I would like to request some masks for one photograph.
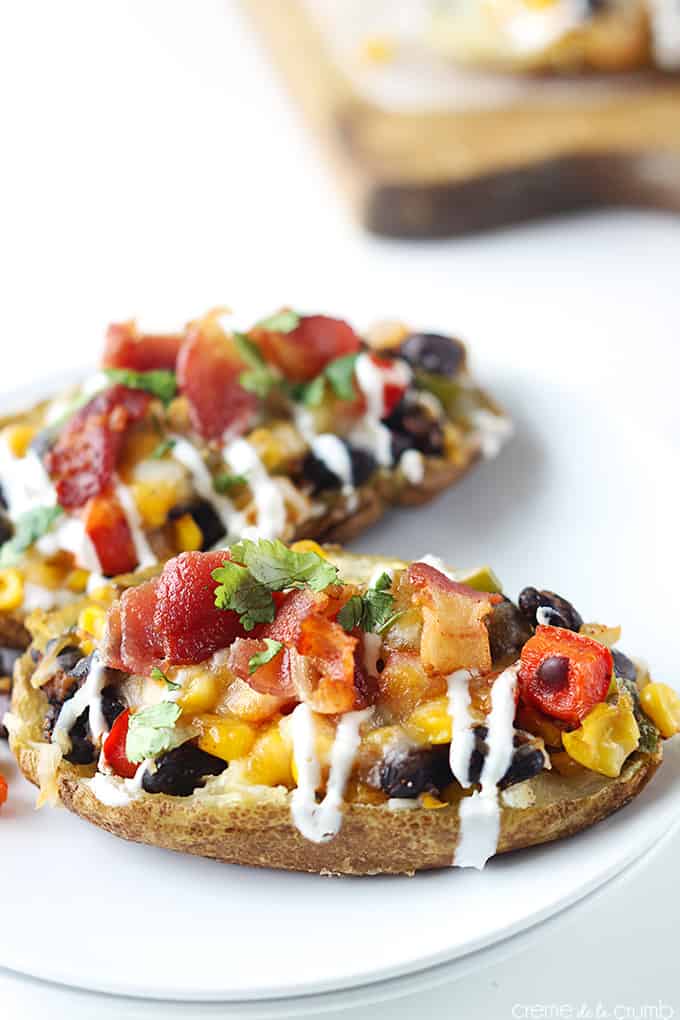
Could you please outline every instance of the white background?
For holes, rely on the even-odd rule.
[[[532,415],[521,399],[521,376],[550,367],[592,392],[617,393],[653,442],[675,446],[680,432],[677,392],[680,309],[680,224],[663,214],[601,213],[463,240],[412,244],[370,238],[356,225],[308,134],[232,0],[120,0],[113,2],[6,0],[0,9],[0,337],[2,390],[63,371],[66,362],[95,361],[107,321],[137,315],[146,327],[173,327],[216,303],[227,303],[243,322],[284,304],[346,316],[358,324],[393,315],[419,326],[459,332],[472,345],[474,365],[520,415]],[[675,936],[680,915],[676,864],[680,842],[676,837],[628,882],[584,905],[512,958],[447,988],[367,1011],[371,1017],[511,1017],[513,1003],[624,1006],[631,1009],[663,999],[680,1015]],[[39,992],[0,973],[1,1016],[36,1016]],[[49,1017],[93,1016],[96,1007],[66,993],[49,993]],[[624,479],[612,502],[612,513],[634,479]],[[380,547],[380,532],[367,543]]]

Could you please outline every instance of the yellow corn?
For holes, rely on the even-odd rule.
[[[28,425],[17,424],[7,427],[4,431],[4,437],[11,452],[15,458],[23,458],[26,454],[31,443],[36,434],[37,429]]]
[[[245,778],[253,784],[271,786],[283,785],[289,787],[295,786],[291,768],[291,744],[283,737],[277,722],[272,724],[258,736],[248,757]]]
[[[24,594],[24,580],[22,575],[16,568],[5,568],[0,570],[0,611],[5,611],[9,612],[19,608],[23,602]]]
[[[428,793],[421,795],[420,802],[423,808],[430,810],[438,810],[448,806],[446,801],[439,800],[438,798]]]
[[[313,552],[322,558],[327,559],[327,554],[321,546],[317,542],[310,540],[301,540],[293,543],[290,547],[292,551],[299,553]]]
[[[184,713],[203,713],[208,712],[214,708],[221,694],[222,689],[220,683],[214,674],[207,672],[200,672],[190,678],[184,683],[182,693],[178,700],[179,705]]]
[[[573,731],[563,733],[562,738],[565,749],[572,759],[589,769],[611,778],[619,777],[625,759],[637,748],[639,741],[639,729],[633,713],[632,701],[628,695],[621,695],[616,704],[601,703],[596,705],[586,717],[580,727]]]
[[[174,530],[175,546],[179,552],[200,550],[203,544],[203,534],[200,528],[191,515],[187,513],[183,515],[174,522]]]
[[[78,628],[93,636],[98,641],[102,639],[106,620],[106,613],[103,608],[96,606],[88,606],[80,612],[78,619]]]
[[[441,744],[450,743],[452,736],[452,723],[448,708],[448,701],[444,695],[426,702],[415,709],[409,717],[406,723],[406,727],[409,732],[418,743]]]
[[[265,428],[257,428],[248,436],[248,440],[256,450],[265,467],[270,471],[280,468],[285,464],[288,453],[284,445],[271,429]]]
[[[57,563],[45,562],[36,558],[31,558],[26,563],[24,572],[27,581],[44,588],[55,590],[62,587],[65,577],[65,571],[64,566]]]
[[[664,738],[669,738],[680,732],[680,697],[676,691],[668,685],[660,682],[651,682],[644,686],[640,694],[640,701],[645,714],[649,717],[659,730]]]
[[[131,487],[137,508],[144,525],[149,528],[161,528],[166,522],[170,511],[176,503],[177,495],[176,487],[172,485],[165,485],[159,482],[152,485],[144,482],[136,482]]]
[[[66,587],[71,591],[75,593],[83,593],[86,589],[89,578],[89,572],[82,569],[74,569],[66,576]]]
[[[225,717],[214,714],[205,714],[195,717],[194,723],[198,725],[200,732],[198,744],[201,749],[226,761],[230,761],[245,757],[250,751],[255,741],[256,731],[252,726],[238,719]]]

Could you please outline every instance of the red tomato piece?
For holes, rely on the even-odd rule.
[[[4,777],[0,773],[0,806],[6,802],[8,795],[8,785]]]
[[[227,429],[244,430],[257,404],[257,397],[243,388],[239,382],[239,377],[245,366],[231,341],[225,337],[203,335],[200,331],[192,330],[183,343],[177,361],[177,374],[180,390],[188,400],[192,428],[206,439],[219,439]]]
[[[45,459],[46,468],[55,483],[59,504],[66,509],[78,508],[104,491],[112,479],[122,443],[128,428],[144,417],[151,399],[149,393],[120,385],[116,385],[97,394],[71,418]]]
[[[132,536],[126,516],[119,502],[112,493],[105,493],[88,500],[83,512],[83,522],[85,530],[94,547],[103,573],[108,576],[115,576],[133,571],[137,565],[137,556]]]
[[[523,647],[519,674],[520,698],[546,715],[578,725],[594,706],[606,698],[613,671],[613,657],[608,648],[587,637],[563,628],[539,625],[535,634]]]
[[[383,412],[382,417],[388,417],[400,401],[408,387],[411,377],[411,371],[404,362],[382,358],[375,354],[368,355],[374,364],[380,369],[383,375]]]
[[[128,760],[126,753],[126,743],[129,725],[130,711],[128,708],[116,717],[110,732],[103,745],[103,753],[107,762],[117,775],[126,778],[134,778],[138,766]]]
[[[184,339],[183,335],[178,334],[168,335],[158,335],[140,334],[133,321],[110,325],[107,331],[102,367],[109,368],[127,369],[137,371],[166,370],[175,371],[179,351]]]
[[[257,326],[250,335],[260,348],[265,359],[276,365],[288,380],[298,382],[308,381],[319,375],[328,363],[342,356],[358,352],[361,348],[361,340],[347,322],[322,315],[303,316],[296,328],[287,333],[272,332]]]

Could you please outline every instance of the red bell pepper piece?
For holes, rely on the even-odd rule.
[[[6,802],[8,794],[8,786],[6,781],[4,777],[0,773],[0,806]]]
[[[539,626],[534,636],[523,646],[519,676],[520,697],[526,703],[532,705],[546,715],[578,725],[597,703],[604,701],[610,684],[613,671],[612,654],[608,648],[589,638],[566,629],[549,626]]]
[[[125,778],[133,778],[138,766],[128,760],[126,753],[126,743],[129,725],[130,710],[126,708],[115,720],[108,736],[104,743],[103,748],[104,757],[116,774]]]

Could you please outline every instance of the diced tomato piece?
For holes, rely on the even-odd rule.
[[[303,316],[296,328],[287,333],[272,332],[256,326],[249,335],[261,350],[266,360],[276,365],[289,380],[297,382],[309,381],[319,374],[328,363],[342,356],[357,352],[361,349],[361,340],[347,322],[322,315]]]
[[[255,655],[265,651],[267,647],[263,639],[239,638],[230,647],[228,665],[234,675],[244,680],[257,692],[282,697],[291,697],[296,692],[290,674],[289,651],[284,648],[268,662],[260,666],[251,674],[249,667],[250,659]]]
[[[89,500],[83,511],[83,522],[86,533],[93,545],[103,573],[109,576],[127,573],[134,570],[137,564],[137,556],[132,536],[126,516],[119,502],[112,493],[105,493]]]
[[[538,626],[535,635],[523,646],[519,674],[520,696],[522,700],[538,709],[546,715],[573,724],[579,724],[595,705],[605,700],[613,672],[613,659],[610,650],[592,639],[566,629],[549,626]]]
[[[164,335],[139,334],[134,322],[111,324],[107,330],[102,367],[125,369],[137,371],[166,370],[175,371],[177,359],[184,338],[182,334]]]
[[[6,802],[8,795],[8,785],[4,777],[0,773],[0,806]]]
[[[121,446],[127,429],[145,415],[151,399],[149,393],[117,384],[99,393],[74,415],[45,459],[46,468],[55,483],[59,504],[66,509],[78,508],[107,488],[113,476]]]
[[[349,711],[357,707],[357,692],[354,681],[355,671],[355,652],[358,642],[356,638],[346,633],[341,626],[318,614],[313,614],[301,622],[297,651],[307,659],[303,682],[297,693],[313,710],[323,714],[333,714]],[[292,675],[295,681],[295,670]]]
[[[407,569],[407,579],[413,587],[413,603],[422,607],[423,619],[420,654],[427,672],[447,674],[463,668],[485,673],[490,672],[492,663],[488,631],[484,621],[494,603],[500,601],[500,596],[481,593],[452,580],[432,566],[416,562]]]
[[[374,365],[380,369],[383,376],[383,410],[382,417],[388,417],[400,401],[409,385],[411,377],[411,371],[405,362],[382,358],[372,352],[369,356]]]
[[[136,775],[137,765],[129,761],[126,752],[126,744],[131,710],[127,709],[116,717],[110,732],[103,745],[104,758],[117,775],[126,778],[132,778]]]
[[[245,430],[254,410],[257,406],[257,397],[240,386],[239,377],[245,366],[233,344],[227,337],[205,335],[195,328],[189,334],[182,345],[177,362],[177,374],[180,390],[188,400],[192,427],[205,439],[218,439],[228,430]]]

